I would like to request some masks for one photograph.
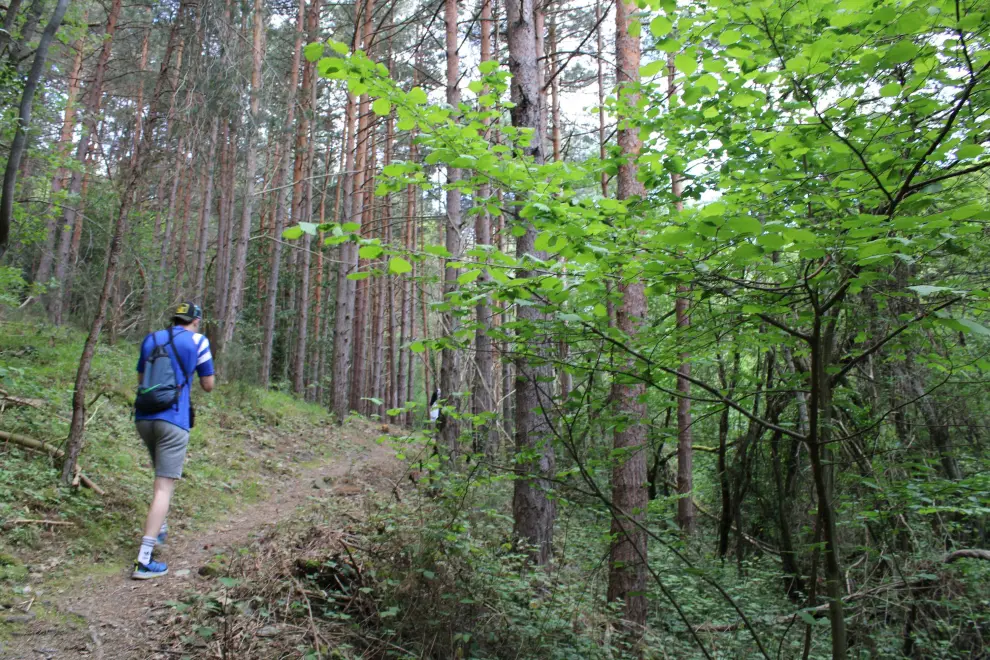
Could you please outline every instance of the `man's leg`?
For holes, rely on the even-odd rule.
[[[144,537],[157,537],[167,516],[172,496],[174,492],[176,480],[164,477],[156,477],[154,481],[154,493],[147,517],[144,532]]]
[[[188,432],[166,422],[156,421],[154,422],[139,422],[138,430],[148,446],[155,469],[155,474],[153,498],[147,515],[141,546],[137,560],[138,566],[132,576],[136,578],[156,577],[167,573],[167,566],[160,562],[152,562],[151,555],[158,538],[164,531],[166,518],[177,480],[181,477],[188,439]]]

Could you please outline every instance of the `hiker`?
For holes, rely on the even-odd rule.
[[[152,560],[152,552],[157,544],[163,544],[168,536],[166,519],[176,482],[181,476],[189,439],[189,430],[194,426],[195,414],[190,397],[190,382],[195,371],[203,391],[210,392],[214,387],[214,367],[208,338],[198,333],[202,317],[201,307],[186,301],[176,307],[170,328],[151,333],[142,342],[137,368],[139,385],[135,405],[135,416],[137,432],[147,446],[155,472],[153,497],[146,520],[140,549],[132,575],[133,579],[148,579],[166,575],[167,564]]]

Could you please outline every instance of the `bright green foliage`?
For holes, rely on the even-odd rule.
[[[654,50],[643,65],[639,104],[630,107],[628,95],[609,99],[609,109],[638,126],[646,142],[638,164],[648,197],[620,202],[600,196],[600,174],[615,172],[619,160],[535,164],[520,152],[533,135],[503,124],[500,144],[492,145],[487,124],[505,120],[507,72],[488,63],[476,88],[489,93],[457,110],[429,105],[422,90],[403,91],[363,53],[321,61],[321,74],[373,99],[376,114],[396,113],[398,131],[415,131],[425,166],[461,167],[465,176],[453,185],[472,198],[485,183],[505,191],[509,231],[518,236],[523,220],[538,230],[537,248],[551,255],[544,260],[491,249],[470,251],[458,265],[460,288],[434,307],[463,315],[464,321],[452,337],[417,341],[414,349],[468,342],[474,334],[473,307],[485,292],[505,307],[537,305],[549,313],[539,327],[508,319],[490,333],[514,354],[526,356],[530,337],[545,333],[569,346],[569,356],[556,366],[574,376],[574,390],[554,412],[563,486],[607,490],[608,472],[616,459],[598,439],[625,422],[609,413],[605,394],[614,382],[646,382],[654,462],[659,465],[674,399],[673,378],[684,354],[692,355],[697,436],[721,447],[731,467],[720,473],[701,455],[695,498],[717,500],[721,486],[756,492],[738,513],[773,530],[771,539],[788,530],[797,560],[805,572],[815,548],[812,511],[820,504],[804,454],[812,449],[825,457],[820,480],[834,497],[839,561],[871,563],[873,550],[937,559],[939,542],[927,534],[906,553],[903,538],[921,535],[934,515],[952,515],[941,523],[963,543],[979,543],[974,530],[986,522],[985,459],[958,440],[947,446],[932,399],[948,381],[975,395],[988,369],[987,284],[979,265],[987,256],[984,227],[990,218],[984,169],[990,167],[986,144],[990,128],[990,13],[976,4],[830,1],[807,4],[715,0],[705,3],[643,2]],[[799,649],[806,624],[827,637],[829,628],[806,611],[799,626],[773,626],[780,615],[799,609],[783,600],[750,602],[709,591],[720,607],[734,603],[769,627],[740,633],[738,657],[758,654],[757,638]],[[949,642],[961,625],[960,611],[939,602],[934,623],[913,641],[920,655],[964,658],[975,641],[969,633]],[[650,317],[639,334],[630,338],[610,323],[607,303],[617,304],[619,283],[642,280],[650,300]],[[854,645],[880,658],[897,655],[904,622],[889,626],[852,620]],[[393,163],[382,172],[379,194],[425,183],[423,163]],[[680,594],[712,585],[704,568],[685,572],[673,558],[666,579]],[[447,255],[435,247],[416,255],[382,244],[392,274],[409,273],[412,261]],[[692,325],[676,328],[669,313],[678,287],[691,299]],[[676,210],[670,188],[672,172],[684,180],[683,211]],[[673,54],[675,99],[668,105],[666,54]],[[917,402],[914,430],[902,424],[903,401]],[[810,405],[820,414],[810,430],[802,411]],[[704,624],[712,611],[697,609],[687,619]],[[664,621],[673,620],[671,599],[663,598]],[[892,401],[878,393],[877,382],[897,394]],[[788,493],[781,473],[801,482]],[[821,390],[812,389],[809,372],[820,373]],[[735,618],[740,610],[727,607],[718,617]],[[491,207],[475,197],[475,209]]]

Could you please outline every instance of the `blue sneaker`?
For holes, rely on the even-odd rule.
[[[163,576],[167,574],[168,570],[166,563],[152,560],[147,564],[142,564],[135,561],[135,568],[131,575],[132,579],[141,579],[139,580],[151,579]]]
[[[157,537],[156,544],[159,545],[165,545],[168,535],[167,529],[166,531],[160,532]]]

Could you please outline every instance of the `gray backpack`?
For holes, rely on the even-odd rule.
[[[161,412],[173,406],[177,407],[182,387],[188,386],[189,378],[187,374],[184,384],[179,384],[169,355],[166,346],[157,342],[157,333],[153,333],[152,337],[155,345],[146,363],[135,401],[135,409],[139,412],[146,414],[153,414]],[[173,341],[173,328],[168,328],[169,344],[171,344],[180,368],[183,368]]]

